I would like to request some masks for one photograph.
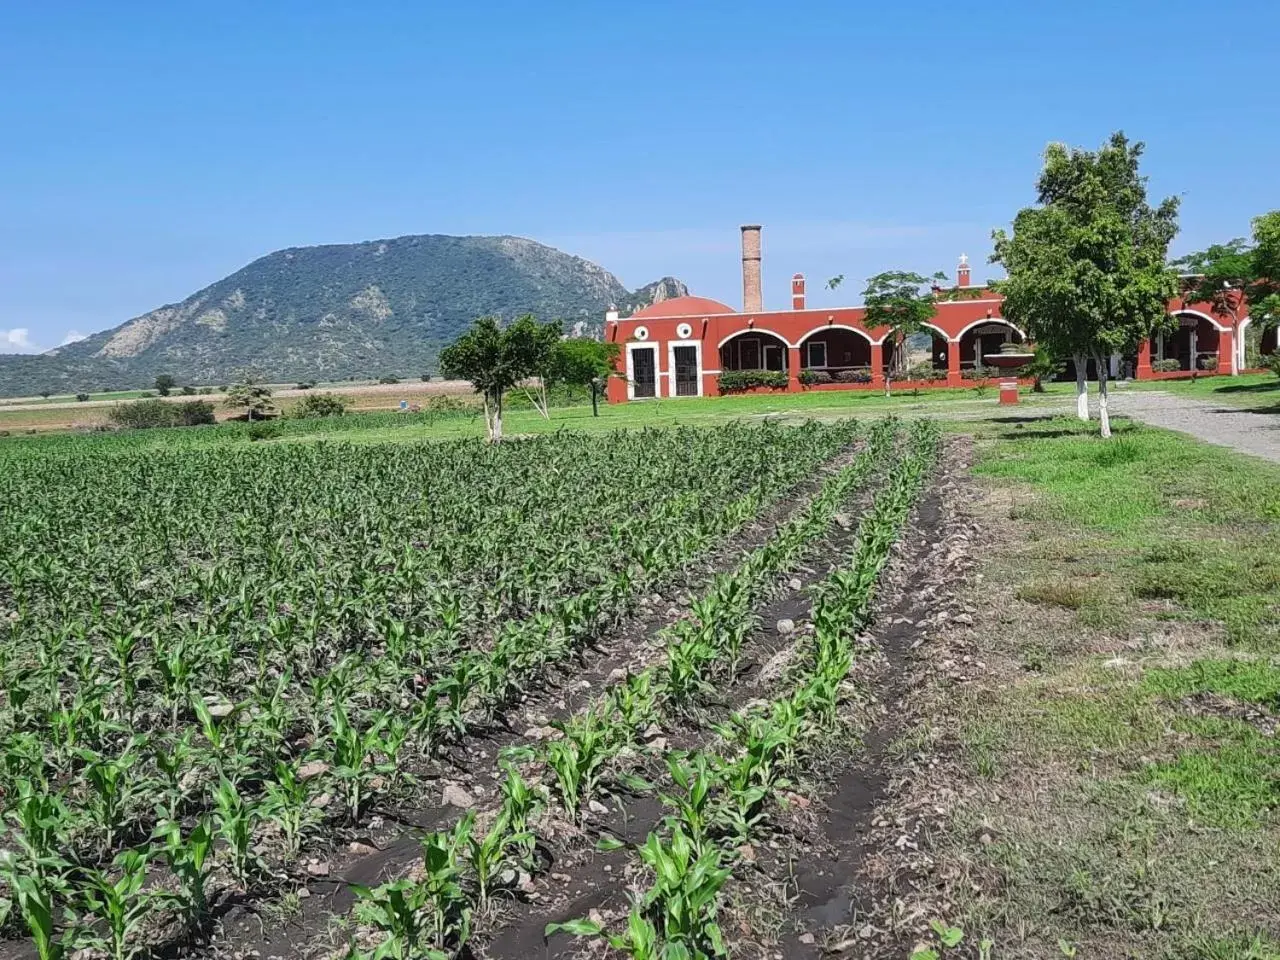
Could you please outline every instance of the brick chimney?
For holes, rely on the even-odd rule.
[[[970,269],[967,255],[961,253],[957,270],[957,286],[961,288],[966,288],[970,286]]]
[[[741,225],[742,243],[743,308],[744,313],[757,313],[762,311],[761,271],[761,225],[756,225]]]
[[[797,311],[805,309],[805,279],[802,273],[796,273],[792,279],[792,309]]]

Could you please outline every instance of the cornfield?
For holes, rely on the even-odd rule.
[[[627,855],[632,875],[648,877],[621,925],[582,918],[549,929],[599,939],[631,957],[726,955],[719,914],[743,846],[758,839],[818,739],[835,728],[879,572],[925,481],[939,444],[933,427],[878,424],[736,425],[587,436],[562,434],[487,447],[476,442],[209,444],[170,449],[104,441],[16,445],[0,453],[0,790],[0,926],[45,959],[83,950],[117,959],[216,948],[221,905],[270,902],[306,882],[305,858],[365,832],[389,811],[413,809],[459,747],[503,727],[524,702],[557,690],[643,611],[652,594],[688,591],[687,610],[659,629],[655,658],[554,720],[555,736],[511,743],[494,761],[491,797],[441,829],[417,833],[422,856],[411,873],[377,885],[352,885],[348,957],[457,957],[492,934],[490,919],[548,873],[546,824],[566,824]],[[863,505],[844,552],[810,591],[810,617],[791,665],[762,702],[729,709],[723,697],[747,672],[761,607],[858,502]],[[626,844],[599,827],[601,801],[653,793],[665,811],[639,844]],[[693,731],[696,749],[647,751],[645,731],[657,725]],[[748,527],[762,536],[734,547]]]

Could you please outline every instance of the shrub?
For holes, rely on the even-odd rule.
[[[384,376],[379,378],[379,384],[399,384],[401,380],[397,377],[391,376]]]
[[[306,395],[290,412],[290,416],[297,419],[305,419],[342,416],[349,404],[345,399],[331,393],[320,393]]]
[[[1280,353],[1272,353],[1274,354],[1260,356],[1260,364],[1263,368],[1268,369],[1280,377]]]
[[[175,410],[173,417],[174,425],[185,426],[210,425],[216,422],[215,414],[213,405],[209,401],[194,400],[173,404],[166,404]]]
[[[1218,370],[1219,358],[1215,356],[1199,358],[1199,368],[1205,371],[1212,372]]]
[[[200,387],[198,393],[203,396],[206,395],[211,395],[213,391],[213,387]]]
[[[799,379],[800,383],[806,386],[811,386],[817,384],[828,384],[833,382],[833,377],[829,372],[820,370],[812,370],[806,369],[799,372]]]
[[[197,391],[195,387],[187,385],[181,387],[181,394],[187,396],[192,396],[196,395]]]
[[[978,365],[973,368],[962,371],[961,376],[963,380],[983,380],[990,379],[998,375],[998,369]]]
[[[140,399],[151,399],[155,397],[155,393],[151,391],[145,391],[145,390],[140,393]]]
[[[90,398],[90,394],[82,392],[75,395],[75,399],[79,402],[87,402]]]
[[[870,368],[864,368],[843,369],[834,374],[834,378],[837,382],[846,383],[868,383],[872,382],[872,374]]]
[[[430,382],[432,375],[424,373],[420,377],[421,382]]]
[[[1175,372],[1181,369],[1180,361],[1176,359],[1161,359],[1152,362],[1151,366],[1154,372]]]
[[[905,379],[915,381],[938,381],[945,380],[947,376],[947,370],[937,370],[930,361],[912,365],[907,369]]]
[[[786,389],[788,382],[788,377],[785,371],[753,370],[731,371],[720,374],[718,380],[719,388],[722,393],[730,393],[758,387],[777,389]]]
[[[143,429],[176,426],[191,426],[211,424],[215,422],[214,409],[210,402],[197,400],[180,403],[171,403],[158,399],[150,399],[118,404],[107,412],[108,419],[116,425],[132,429]]]
[[[315,381],[303,381],[296,384],[296,389],[301,390],[309,390],[315,387]]]

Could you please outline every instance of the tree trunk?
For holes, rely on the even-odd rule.
[[[1073,354],[1073,363],[1076,373],[1077,403],[1077,415],[1079,419],[1086,421],[1090,420],[1088,407],[1086,374],[1087,370],[1087,358],[1082,354]]]
[[[491,434],[491,442],[496,444],[501,442],[503,437],[502,412],[502,405],[503,399],[500,391],[495,398],[493,414],[493,420]]]
[[[1103,357],[1096,357],[1095,361],[1097,365],[1099,397],[1100,435],[1104,438],[1110,438],[1112,434],[1110,425],[1108,407],[1108,379],[1109,371]]]
[[[884,394],[886,398],[892,397],[891,396],[892,368],[891,365],[885,368],[884,375],[884,380],[885,390]]]
[[[597,388],[593,382],[589,387],[591,398],[593,414],[593,417],[598,417],[598,399]]]
[[[1232,322],[1233,336],[1230,360],[1230,374],[1234,376],[1239,375],[1240,371],[1240,366],[1238,360],[1242,352],[1243,348],[1240,338],[1239,321],[1237,317],[1233,315]]]

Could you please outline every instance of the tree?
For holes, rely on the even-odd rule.
[[[306,394],[292,409],[289,415],[296,419],[309,419],[342,416],[346,410],[348,401],[337,395],[330,393]]]
[[[1253,236],[1252,242],[1237,238],[1184,256],[1173,262],[1183,273],[1183,297],[1185,302],[1203,302],[1209,305],[1211,313],[1231,326],[1235,348],[1232,352],[1230,373],[1239,374],[1241,325],[1246,308],[1260,328],[1280,321],[1280,259],[1280,211],[1274,211],[1252,220]]]
[[[1034,351],[1034,358],[1017,372],[1020,377],[1031,377],[1033,381],[1033,393],[1046,393],[1043,381],[1057,376],[1063,370],[1063,365],[1054,358],[1045,347],[1037,344]]]
[[[891,396],[891,383],[894,370],[901,371],[906,367],[905,338],[922,331],[924,327],[936,314],[936,285],[946,277],[941,271],[928,277],[916,273],[903,271],[887,271],[869,278],[863,293],[865,312],[865,324],[869,329],[888,327],[887,339],[895,346],[893,362],[885,372],[885,396]],[[827,287],[834,290],[843,280],[843,274],[828,280]]]
[[[598,398],[604,383],[615,371],[615,362],[621,351],[620,344],[579,337],[561,340],[553,346],[549,360],[547,375],[548,382],[585,387],[589,390],[593,409],[593,416],[598,416]]]
[[[540,325],[531,315],[525,315],[503,329],[496,317],[488,316],[477,319],[468,331],[440,353],[439,364],[443,377],[467,380],[483,398],[488,439],[496,444],[502,440],[502,409],[504,393],[544,369],[552,343],[546,328],[553,327],[557,339],[559,335],[559,324]]]
[[[275,409],[271,400],[272,392],[270,388],[258,382],[251,375],[245,375],[242,379],[228,387],[224,404],[230,408],[242,408],[246,410],[247,419],[252,422],[256,416],[260,419],[274,415]]]
[[[1255,321],[1266,327],[1280,325],[1280,209],[1257,217],[1252,222],[1254,244],[1254,278],[1246,289],[1246,295],[1249,301],[1251,313],[1256,315]]]
[[[154,381],[154,386],[157,392],[162,396],[168,396],[177,383],[176,379],[173,376],[166,374],[157,375]]]
[[[1155,331],[1170,326],[1166,302],[1178,292],[1178,275],[1167,263],[1167,248],[1177,230],[1178,199],[1170,197],[1154,208],[1147,202],[1146,179],[1138,173],[1143,146],[1116,132],[1097,152],[1081,150],[1049,144],[1037,185],[1037,206],[1022,209],[1014,219],[1012,236],[996,229],[992,262],[1004,265],[1008,278],[993,285],[1004,297],[1003,314],[1054,356],[1072,356],[1077,370],[1078,412],[1088,419],[1085,373],[1087,359],[1094,359],[1098,381],[1101,436],[1111,436],[1107,400],[1108,362],[1112,354],[1134,350]]]
[[[1173,266],[1183,271],[1182,284],[1182,295],[1184,303],[1202,302],[1208,304],[1211,314],[1228,324],[1233,333],[1233,348],[1231,352],[1230,373],[1234,375],[1240,371],[1238,363],[1240,326],[1245,306],[1242,292],[1252,279],[1254,267],[1253,249],[1244,239],[1236,238],[1224,244],[1214,244],[1204,250],[1189,254],[1173,262]]]

